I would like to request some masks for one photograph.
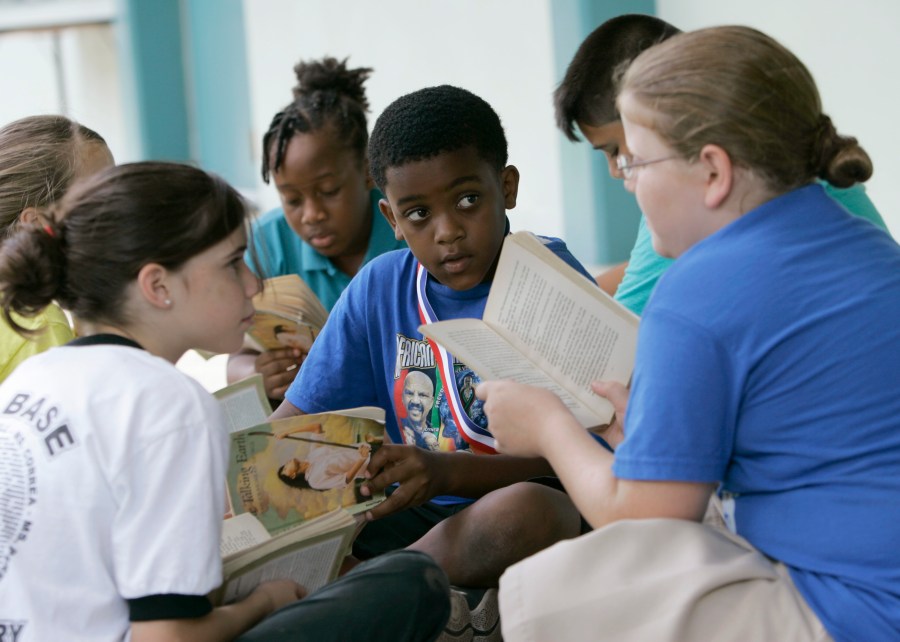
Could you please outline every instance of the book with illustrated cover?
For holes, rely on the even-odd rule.
[[[557,394],[585,428],[609,424],[614,412],[612,404],[592,392],[590,383],[601,379],[629,383],[634,365],[639,318],[558,257],[529,232],[519,232],[506,237],[482,318],[441,321],[420,326],[422,334],[446,348],[454,357],[467,364],[483,380],[508,379],[545,388]]]
[[[221,546],[224,583],[213,595],[215,603],[229,603],[247,596],[259,583],[270,579],[291,578],[312,592],[336,577],[342,560],[349,552],[354,538],[365,523],[361,513],[383,501],[384,494],[364,498],[359,491],[370,456],[384,441],[384,412],[381,408],[365,407],[326,413],[298,416],[267,422],[232,432],[227,477],[229,507],[223,526]]]
[[[283,347],[297,347],[307,352],[327,319],[328,312],[310,288],[298,275],[291,274],[265,279],[262,291],[254,297],[255,314],[252,327],[247,331],[248,342],[260,352]]]
[[[253,514],[272,535],[342,507],[352,514],[366,511],[383,500],[384,496],[363,497],[360,491],[370,456],[384,441],[384,410],[377,408],[367,407],[328,413],[296,416],[264,423],[232,433],[227,475],[227,486],[232,512],[236,516],[246,513]]]

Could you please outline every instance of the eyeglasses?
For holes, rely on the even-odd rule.
[[[648,165],[678,158],[681,158],[676,155],[645,161],[634,161],[633,157],[623,154],[619,154],[616,159],[616,164],[618,169],[626,180],[632,179],[635,174],[635,169]]]

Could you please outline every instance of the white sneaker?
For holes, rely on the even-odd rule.
[[[465,589],[451,588],[451,615],[442,635],[438,638],[438,642],[502,642],[499,621],[499,609],[497,595],[497,589]]]

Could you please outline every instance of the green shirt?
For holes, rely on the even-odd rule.
[[[26,328],[33,329],[45,328],[30,337],[25,337],[19,334],[3,320],[0,320],[0,381],[5,380],[17,365],[29,357],[44,351],[52,347],[64,344],[73,339],[74,334],[64,313],[57,305],[51,304],[35,317],[27,318],[14,317],[19,324]]]

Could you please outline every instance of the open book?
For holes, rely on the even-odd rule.
[[[298,275],[290,274],[266,279],[263,284],[263,289],[254,299],[255,313],[252,326],[247,332],[248,338],[253,347],[261,351],[284,347],[297,347],[307,351],[325,323],[328,312],[310,288]]]
[[[225,415],[229,433],[233,433],[246,428],[264,423],[272,412],[271,405],[265,393],[262,375],[258,373],[229,385],[213,393],[222,406]]]
[[[466,363],[484,380],[508,379],[545,388],[557,394],[585,428],[609,423],[614,412],[611,403],[591,392],[590,383],[596,380],[613,380],[627,385],[633,369],[639,319],[545,247],[541,241],[528,232],[519,232],[506,237],[482,319],[456,319],[419,326],[422,334],[444,346],[454,357]]]
[[[311,591],[337,576],[339,566],[358,530],[355,516],[382,502],[385,496],[363,497],[359,491],[370,456],[384,440],[384,412],[381,408],[366,407],[327,413],[292,417],[261,424],[232,433],[227,475],[229,507],[223,530],[222,548],[225,582],[216,599],[226,603],[244,597],[261,581],[278,577],[293,578]]]
[[[244,598],[260,583],[268,580],[289,578],[295,580],[311,593],[337,577],[342,560],[350,551],[353,539],[359,528],[356,519],[343,509],[337,509],[274,536],[252,514],[247,513],[225,520],[220,548],[223,559],[223,584],[213,597],[217,604],[230,603]]]

